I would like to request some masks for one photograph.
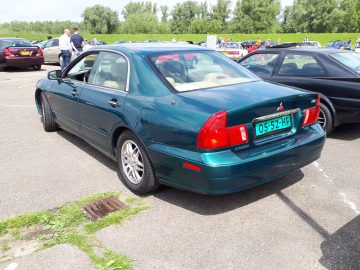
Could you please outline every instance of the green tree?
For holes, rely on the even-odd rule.
[[[212,19],[216,20],[221,21],[222,25],[222,29],[221,30],[225,29],[227,21],[231,13],[231,7],[230,9],[231,0],[217,0],[217,3],[211,7],[212,10],[211,15]]]
[[[150,14],[156,14],[157,12],[157,4],[150,1],[142,2],[135,2],[131,1],[125,5],[121,13],[123,16],[125,20],[131,15],[136,14],[145,14],[143,13]]]
[[[99,5],[94,5],[96,6],[89,7],[84,10],[82,14],[84,27],[92,34],[108,34],[113,33],[116,31],[119,24],[119,20],[118,13],[112,10],[108,7],[106,7]]]
[[[188,33],[191,23],[194,19],[199,18],[201,15],[201,8],[198,2],[189,0],[185,2],[176,4],[172,11],[171,29],[172,33]]]
[[[169,12],[169,7],[167,5],[163,5],[159,7],[161,8],[160,9],[162,14],[161,21],[162,23],[166,23],[168,22]]]
[[[284,20],[282,25],[285,32],[314,32],[318,33],[329,32],[337,32],[341,23],[344,14],[339,8],[337,0],[295,0],[292,6],[286,10],[286,23]]]
[[[156,15],[147,13],[143,13],[141,14],[132,14],[128,16],[123,25],[122,30],[123,33],[136,34],[140,34],[140,33],[144,34],[157,33],[158,29],[158,19]]]
[[[231,21],[230,28],[231,32],[250,33],[273,33],[278,31],[280,27],[277,17],[279,16],[281,8],[280,1],[278,0],[259,0],[255,1],[251,0],[238,0],[235,7],[233,20]]]

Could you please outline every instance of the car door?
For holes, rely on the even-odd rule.
[[[90,73],[93,67],[98,54],[97,51],[93,53],[87,54],[81,57],[68,68],[65,72],[62,79],[55,82],[51,94],[50,102],[57,122],[62,128],[81,137],[82,137],[82,132],[79,115],[79,96],[81,93],[86,75]],[[91,57],[92,61],[88,61]]]
[[[128,79],[128,70],[129,64],[127,58],[118,53],[102,51],[99,55],[95,65],[90,73],[87,81],[82,90],[79,101],[79,111],[83,134],[86,141],[98,149],[106,153],[111,153],[111,138],[112,130],[116,124],[124,122],[123,111],[125,99],[127,95]]]
[[[323,84],[327,83],[324,79],[328,79],[328,73],[325,67],[321,63],[315,54],[311,53],[295,52],[287,52],[281,61],[281,64],[277,66],[275,70],[273,75],[272,80],[276,82],[305,89],[313,91],[319,91],[319,89],[323,88]]]
[[[244,67],[256,74],[258,76],[265,80],[270,80],[277,63],[279,59],[279,53],[273,52],[266,53],[264,52],[258,52],[260,53],[255,53],[247,57],[241,61],[239,63]]]
[[[43,49],[44,61],[47,62],[52,62],[51,57],[51,49],[53,42],[53,40],[50,40],[46,43],[45,44]]]

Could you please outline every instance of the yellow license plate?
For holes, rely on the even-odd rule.
[[[30,55],[30,51],[21,51],[21,53],[20,54],[24,56]]]

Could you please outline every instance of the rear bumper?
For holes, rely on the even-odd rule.
[[[253,187],[276,179],[293,171],[301,168],[319,158],[325,141],[325,134],[319,125],[314,125],[304,132],[275,142],[246,150],[235,151],[231,149],[219,152],[207,153],[199,153],[156,144],[149,144],[149,152],[155,167],[160,182],[169,185],[201,193],[210,194],[223,194],[235,192]],[[183,167],[183,162],[188,162],[201,168],[200,172],[190,170]]]
[[[10,58],[6,58],[2,61],[1,65],[5,67],[28,67],[36,65],[42,65],[44,62],[44,58],[42,57],[12,57]]]

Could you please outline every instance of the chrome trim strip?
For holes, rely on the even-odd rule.
[[[288,115],[295,114],[300,112],[300,109],[298,108],[296,109],[294,109],[281,112],[276,113],[269,115],[268,115],[253,119],[252,123],[256,123],[272,119],[283,116]]]

